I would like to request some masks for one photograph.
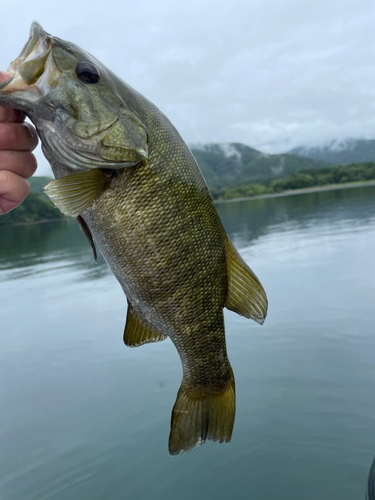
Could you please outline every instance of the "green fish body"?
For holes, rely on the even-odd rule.
[[[226,443],[231,438],[235,414],[235,388],[233,372],[227,356],[223,312],[225,307],[262,324],[267,313],[267,298],[259,280],[242,259],[225,233],[202,175],[190,151],[174,127],[158,108],[112,73],[93,57],[74,45],[46,34],[37,23],[33,23],[29,40],[19,57],[9,66],[13,76],[0,86],[0,102],[25,111],[35,125],[42,142],[43,152],[50,163],[57,180],[47,185],[46,192],[61,211],[76,218],[95,251],[97,245],[126,294],[128,307],[124,337],[125,345],[135,346],[170,338],[178,351],[183,366],[183,378],[172,413],[169,452],[175,454],[189,450],[209,439]]]

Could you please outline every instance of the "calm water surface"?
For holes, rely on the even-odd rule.
[[[375,187],[368,187],[217,205],[226,230],[247,261],[260,278],[269,296],[269,314],[264,327],[226,311],[226,327],[229,356],[236,376],[237,415],[231,444],[208,443],[190,454],[170,458],[167,450],[170,416],[182,375],[180,360],[170,341],[131,349],[124,347],[122,337],[126,314],[126,298],[102,259],[95,265],[89,245],[73,222],[0,229],[0,499],[5,500],[157,500],[161,499],[348,500],[363,499],[367,475],[375,450]]]

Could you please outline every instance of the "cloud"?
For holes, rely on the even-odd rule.
[[[52,34],[73,41],[95,55],[126,81],[155,103],[173,122],[187,142],[242,142],[269,152],[280,152],[301,144],[310,144],[348,137],[375,138],[374,110],[375,106],[375,42],[373,31],[375,20],[375,3],[371,0],[356,1],[352,0],[278,0],[189,1],[180,3],[170,0],[132,2],[91,0],[89,8],[86,0],[44,0],[33,2],[22,0],[0,0],[0,16],[3,21],[0,67],[5,69],[18,53],[26,40],[30,22],[35,18]]]

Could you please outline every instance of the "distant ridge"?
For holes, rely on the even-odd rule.
[[[244,183],[268,180],[280,178],[302,169],[315,168],[321,168],[327,166],[326,162],[321,160],[313,159],[292,153],[276,154],[267,154],[240,143],[213,143],[215,144],[195,145],[191,145],[191,150],[199,165],[209,187],[218,189],[223,187],[236,185]]]
[[[308,147],[303,146],[295,148],[290,151],[291,154],[297,154],[312,159],[329,162],[330,164],[340,165],[355,163],[360,163],[368,161],[375,161],[375,140],[353,139],[347,139],[342,141],[336,140],[322,146]]]
[[[320,160],[306,158],[292,153],[287,153],[276,155],[266,154],[248,146],[238,143],[227,143],[223,144],[208,144],[191,147],[204,174],[214,201],[230,200],[268,195],[274,196],[284,192],[308,189],[329,189],[354,185],[364,185],[375,184],[375,162],[368,161],[349,164],[343,160],[339,166]],[[9,223],[30,222],[41,219],[39,213],[41,209],[45,219],[49,219],[54,215],[46,208],[53,208],[52,204],[43,191],[43,187],[51,181],[49,177],[34,177],[30,179],[31,192],[25,203],[12,212],[0,218],[0,223]],[[334,143],[337,152],[346,151],[360,142],[375,143],[375,141],[352,141],[348,143]],[[307,148],[298,148],[298,150],[306,152]]]
[[[210,189],[220,189],[237,186],[244,184],[276,180],[300,171],[310,169],[318,169],[335,165],[345,165],[353,163],[361,163],[369,161],[375,162],[375,140],[350,139],[342,141],[333,141],[321,147],[298,147],[286,153],[280,154],[267,154],[241,143],[227,143],[195,144],[189,146],[196,159]],[[44,197],[43,188],[51,179],[47,177],[32,177],[31,182],[31,191],[35,192]]]

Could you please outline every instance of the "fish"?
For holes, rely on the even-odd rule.
[[[94,57],[74,44],[49,34],[36,22],[32,22],[29,39],[18,57],[8,67],[9,79],[0,84],[0,103],[23,111],[36,127],[45,157],[49,162],[56,178],[45,187],[47,195],[63,213],[76,219],[94,251],[98,248],[123,289],[128,302],[124,338],[126,346],[135,347],[170,338],[178,352],[182,365],[182,380],[172,412],[168,448],[172,456],[196,448],[207,440],[229,442],[232,435],[236,410],[234,374],[227,354],[223,309],[228,309],[263,325],[268,309],[267,296],[258,278],[245,262],[225,232],[204,179],[190,150],[168,118],[150,101],[122,80]]]

